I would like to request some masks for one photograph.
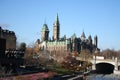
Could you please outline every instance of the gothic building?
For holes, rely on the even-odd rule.
[[[1,39],[5,39],[6,41],[6,49],[16,49],[16,38],[17,40],[15,33],[13,31],[5,30],[0,27],[0,37]]]
[[[94,44],[91,36],[91,34],[88,38],[88,40],[86,37],[84,31],[83,32],[81,36],[82,37],[76,37],[76,34],[74,34],[69,38],[67,40],[65,35],[63,38],[60,38],[60,24],[58,16],[58,13],[55,21],[53,25],[53,34],[52,39],[49,39],[49,29],[46,23],[44,24],[43,25],[41,32],[41,41],[39,38],[36,42],[37,47],[41,50],[46,50],[50,52],[57,51],[61,51],[65,52],[65,51],[69,52],[73,52],[75,51],[79,53],[83,50],[85,49],[89,49],[91,53],[92,51],[93,53],[97,50],[98,52],[99,50],[97,43],[98,45],[98,39],[96,35],[94,38]]]

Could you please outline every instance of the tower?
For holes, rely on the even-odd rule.
[[[97,47],[98,39],[96,35],[94,38],[94,44],[97,49]]]
[[[60,36],[60,26],[59,22],[58,13],[56,19],[56,20],[53,25],[53,39],[55,40],[59,40]]]
[[[43,24],[43,27],[41,33],[41,40],[43,41],[47,41],[49,37],[49,30],[47,24]]]
[[[81,40],[84,41],[85,41],[86,37],[84,31],[83,32],[81,36]]]
[[[88,38],[88,42],[91,46],[92,44],[92,39],[91,34]]]

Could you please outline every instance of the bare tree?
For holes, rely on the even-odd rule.
[[[112,59],[114,57],[118,57],[117,54],[118,56],[118,52],[113,49],[111,50],[112,49],[107,49],[102,51],[104,57],[108,59]]]
[[[85,61],[89,59],[90,57],[91,59],[91,55],[92,55],[90,51],[87,49],[83,50],[82,50],[79,56],[80,56],[81,59]]]
[[[22,50],[24,50],[25,52],[26,48],[26,43],[24,42],[23,41],[20,45],[19,49]]]

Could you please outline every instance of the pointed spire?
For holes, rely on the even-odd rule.
[[[86,38],[84,31],[83,32],[81,36],[81,37]]]
[[[92,38],[90,34],[88,38],[88,42],[91,46],[92,44]]]
[[[90,34],[88,38],[90,41],[92,38]]]
[[[58,16],[58,12],[57,14],[57,19],[56,17],[57,21],[59,20]]]
[[[46,18],[45,16],[44,23],[42,29],[42,31],[49,31],[49,29],[46,22]]]
[[[75,33],[70,37],[73,39],[77,38],[76,37],[76,34]]]
[[[84,31],[83,32],[81,36],[81,40],[84,41],[86,40],[86,37]]]
[[[57,14],[55,24],[59,24],[59,20],[58,13]]]

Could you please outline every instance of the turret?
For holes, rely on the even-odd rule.
[[[98,39],[96,35],[94,38],[94,45],[97,49],[98,43]]]
[[[49,37],[49,30],[47,24],[43,24],[43,27],[41,33],[41,40],[43,41],[47,41]]]
[[[84,41],[85,41],[86,37],[84,31],[83,32],[81,36],[81,40]]]
[[[91,46],[92,44],[92,39],[91,34],[88,38],[88,42]]]

